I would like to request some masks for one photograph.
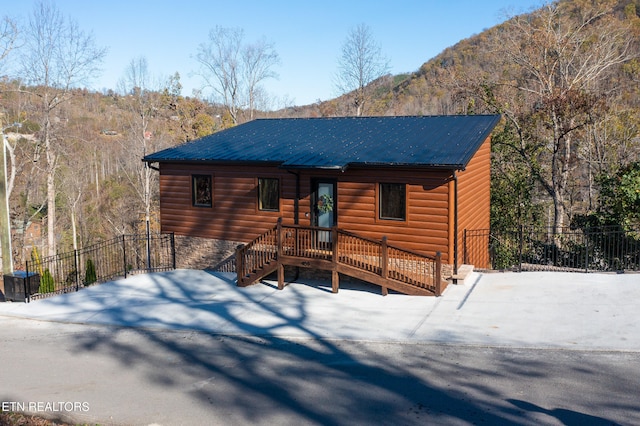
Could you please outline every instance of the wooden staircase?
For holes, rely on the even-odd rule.
[[[338,228],[305,227],[297,225],[283,225],[281,218],[275,227],[247,244],[239,246],[236,250],[236,260],[237,282],[238,286],[248,286],[277,271],[279,289],[284,288],[284,266],[294,266],[332,271],[332,291],[337,292],[339,288],[339,275],[343,274],[378,285],[382,288],[382,294],[386,295],[389,289],[405,294],[416,295],[439,296],[445,288],[448,282],[442,278],[442,265],[440,252],[433,256],[428,256],[389,245],[385,237],[380,241],[372,240]]]

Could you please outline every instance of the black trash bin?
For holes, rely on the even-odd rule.
[[[40,282],[40,278],[39,274],[31,272],[27,273],[26,271],[16,271],[13,273],[4,275],[5,301],[22,302],[27,302],[30,298],[31,295],[36,293],[39,287]]]

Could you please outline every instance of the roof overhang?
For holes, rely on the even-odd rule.
[[[350,168],[369,169],[378,169],[399,168],[421,170],[451,170],[464,171],[466,167],[461,164],[422,164],[391,162],[387,163],[381,163],[357,162],[340,165],[321,165],[305,164],[301,165],[295,164],[289,164],[284,161],[240,161],[218,160],[192,159],[187,160],[183,159],[155,159],[146,157],[141,160],[147,163],[161,163],[211,165],[258,166],[275,167],[286,170],[318,170],[339,171],[343,172]]]

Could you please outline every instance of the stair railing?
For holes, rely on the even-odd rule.
[[[277,261],[278,246],[277,242],[278,234],[277,230],[278,226],[259,236],[252,241],[244,245],[239,245],[236,250],[236,270],[239,285],[249,284],[250,277],[257,272],[261,270],[268,264]]]
[[[376,275],[384,279],[398,281],[430,292],[439,297],[446,285],[442,279],[442,261],[440,251],[434,257],[389,245],[385,236],[380,241],[364,237],[335,227],[331,228],[309,227],[297,225],[283,225],[280,217],[276,226],[247,244],[238,246],[236,253],[236,265],[239,285],[247,285],[263,277],[259,272],[268,266],[283,263],[282,258],[310,259],[327,263],[321,269],[336,271],[338,264]]]

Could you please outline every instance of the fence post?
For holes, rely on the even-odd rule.
[[[79,269],[79,265],[78,258],[79,254],[78,253],[78,249],[74,250],[74,261],[75,273],[76,291],[79,291],[80,274]]]
[[[440,296],[442,292],[442,268],[441,253],[439,250],[436,254],[435,277],[436,282],[435,283],[435,294],[436,296]]]
[[[519,227],[519,253],[518,258],[519,256],[518,263],[518,272],[522,272],[522,258],[524,239],[524,225],[520,224]]]
[[[146,266],[147,272],[151,272],[151,248],[150,227],[150,223],[148,219],[146,222],[146,256],[147,254],[146,261]],[[147,164],[148,166],[148,163],[144,163]]]
[[[466,227],[463,231],[463,264],[468,264],[471,262],[468,262],[467,245],[467,231]]]
[[[584,237],[585,241],[585,273],[588,273],[589,269],[589,227],[588,225],[585,229]]]
[[[26,276],[25,283],[26,287],[25,290],[25,300],[29,303],[30,303],[31,289],[31,282],[29,272],[29,262],[27,259],[25,262],[25,268]]]
[[[122,238],[123,258],[123,263],[124,277],[126,280],[127,276],[127,265],[126,246],[126,237],[123,233]]]

